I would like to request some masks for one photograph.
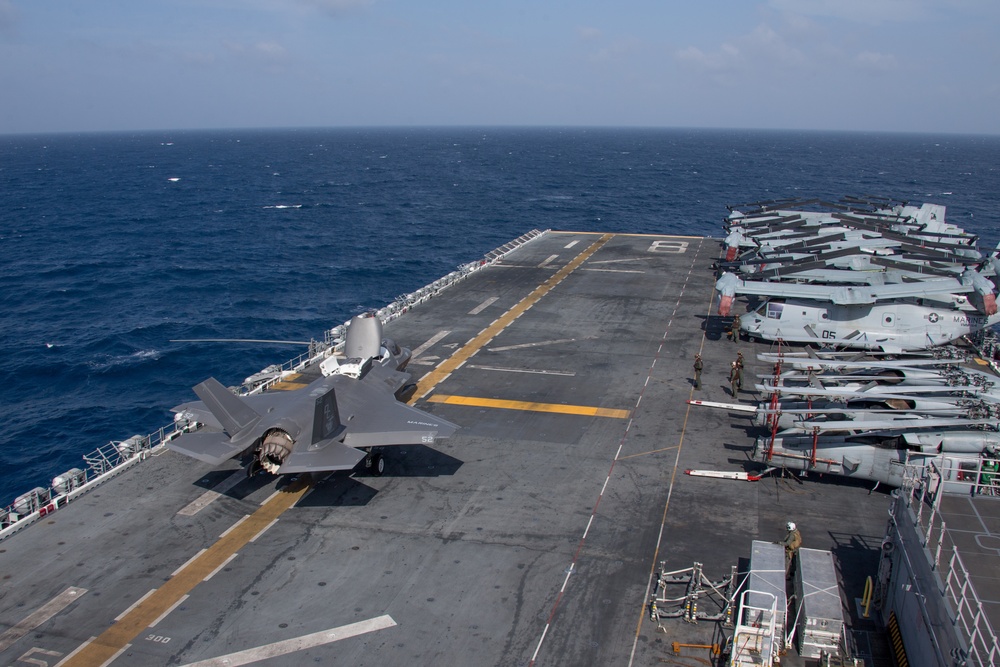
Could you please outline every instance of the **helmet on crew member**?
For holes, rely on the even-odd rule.
[[[786,525],[786,530],[791,531],[795,530],[797,525],[793,522],[789,521]]]

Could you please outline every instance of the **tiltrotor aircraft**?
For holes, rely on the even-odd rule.
[[[970,430],[927,432],[911,432],[903,430],[892,433],[876,433],[841,436],[821,436],[817,438],[806,435],[790,436],[774,439],[764,436],[757,438],[751,454],[751,459],[770,465],[779,465],[787,469],[830,474],[898,486],[902,484],[908,468],[916,471],[933,465],[948,482],[964,482],[989,485],[1000,480],[998,465],[1000,461],[1000,434],[986,430]]]
[[[430,444],[437,438],[448,438],[458,426],[398,401],[397,394],[405,388],[411,376],[404,371],[411,352],[389,339],[383,340],[381,320],[370,314],[353,317],[345,337],[345,358],[329,357],[320,364],[323,375],[303,388],[239,397],[211,377],[193,388],[200,400],[173,407],[176,422],[187,424],[187,431],[167,444],[169,448],[213,465],[247,452],[253,456],[247,471],[250,476],[262,469],[273,474],[351,470],[363,459],[376,475],[384,470],[384,457],[371,448],[387,445]]]
[[[756,387],[767,399],[757,405],[694,401],[690,403],[747,414],[756,428],[766,428],[769,433],[757,438],[750,458],[769,467],[847,477],[897,486],[908,476],[925,474],[932,466],[953,489],[972,492],[972,485],[989,486],[991,492],[1000,492],[1000,403],[994,376],[959,365],[968,355],[958,348],[943,348],[904,358],[883,359],[880,355],[818,351],[758,354],[758,361],[775,362],[774,375],[763,375]]]
[[[976,248],[976,237],[945,221],[945,207],[929,203],[916,207],[879,198],[849,198],[837,204],[812,200],[753,203],[745,214],[735,209],[727,221],[727,252],[716,287],[720,294],[719,315],[729,316],[736,295],[750,295],[754,309],[741,319],[740,331],[751,338],[893,352],[922,349],[942,344],[1000,321],[995,284],[1000,274],[1000,249],[986,256]]]
[[[950,342],[962,336],[999,322],[993,283],[977,275],[977,280],[942,279],[868,287],[856,287],[743,281],[726,272],[717,282],[716,288],[723,295],[718,312],[724,316],[729,314],[735,294],[765,295],[771,297],[741,318],[741,331],[751,338],[895,352],[924,349]]]

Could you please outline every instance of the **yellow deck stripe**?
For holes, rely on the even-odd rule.
[[[599,239],[501,316],[474,338],[418,381],[416,390],[408,403],[412,404],[426,395],[430,390],[458,368],[551,290],[569,274],[576,269],[615,235],[603,234]]]
[[[308,386],[309,382],[295,382],[303,375],[299,373],[293,373],[283,378],[269,387],[269,390],[275,390],[286,391],[299,389]]]
[[[196,558],[108,629],[66,661],[64,667],[78,666],[84,667],[104,664],[151,624],[178,602],[209,575],[221,567],[259,532],[297,502],[313,486],[307,475],[302,477],[288,492],[275,494],[257,511]]]
[[[281,381],[268,388],[269,391],[291,391],[301,389],[310,385],[307,383],[298,383],[283,381]]]
[[[442,403],[456,405],[554,413],[617,418],[627,418],[631,415],[629,410],[604,408],[588,406],[520,401],[436,394],[427,398],[428,402]]]

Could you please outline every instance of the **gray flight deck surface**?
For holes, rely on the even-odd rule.
[[[714,623],[665,620],[661,631],[649,620],[648,599],[660,560],[671,570],[702,562],[708,578],[720,578],[749,557],[752,539],[781,540],[787,519],[798,523],[806,547],[832,550],[849,599],[861,595],[865,577],[875,573],[890,497],[849,482],[775,477],[752,482],[686,476],[684,469],[743,470],[750,445],[748,417],[687,406],[689,397],[730,402],[726,371],[740,349],[748,361],[744,386],[751,388],[759,345],[726,341],[720,319],[711,314],[717,241],[712,239],[549,232],[386,325],[385,335],[412,349],[436,338],[409,366],[415,380],[455,354],[479,350],[447,376],[424,379],[413,404],[462,426],[454,436],[431,445],[388,448],[385,476],[338,473],[321,479],[289,509],[276,508],[298,482],[264,475],[247,480],[235,460],[217,469],[165,450],[1,544],[0,663],[57,664],[96,664],[113,656],[113,666],[198,663],[288,665],[702,665],[710,654],[689,648],[674,657],[669,644],[718,642]],[[704,355],[703,391],[693,392],[692,357]],[[868,630],[851,611],[846,621],[857,631]],[[802,664],[792,651],[782,662]]]

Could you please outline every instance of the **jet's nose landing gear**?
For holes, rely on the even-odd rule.
[[[382,476],[384,472],[386,463],[384,457],[380,452],[368,450],[367,455],[364,460],[364,467],[367,472],[374,476]]]

